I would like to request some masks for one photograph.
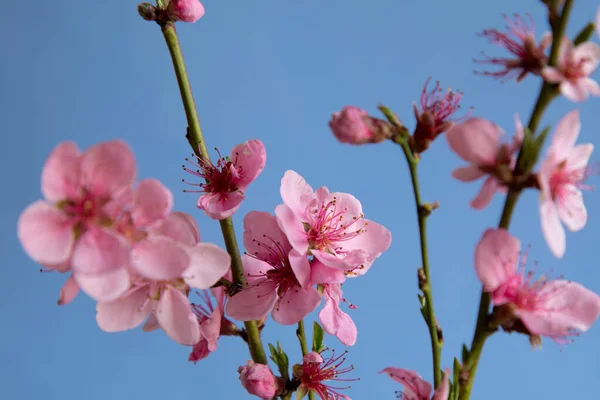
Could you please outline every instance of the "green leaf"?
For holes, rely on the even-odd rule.
[[[593,34],[595,29],[595,24],[592,22],[590,22],[578,33],[573,42],[574,46],[576,46],[580,44],[589,40]]]
[[[168,1],[166,0],[157,0],[157,6],[161,9],[165,10],[168,4]]]
[[[457,358],[454,358],[454,366],[452,384],[451,394],[449,398],[449,400],[458,400],[458,398],[460,390],[460,374],[462,367],[460,363]]]
[[[268,344],[271,355],[270,358],[277,366],[282,378],[287,381],[289,378],[289,371],[288,373],[289,365],[289,360],[287,354],[283,350],[279,342],[277,342],[277,347],[273,346],[272,344]]]
[[[464,344],[463,343],[462,350],[462,362],[464,363],[466,362],[469,355],[469,351],[466,345]]]
[[[315,321],[313,325],[313,336],[312,351],[317,352],[321,352],[324,348],[323,339],[324,341],[324,330],[319,323]]]

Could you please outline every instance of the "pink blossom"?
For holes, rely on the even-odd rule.
[[[587,222],[587,211],[583,201],[582,189],[588,188],[584,183],[589,159],[594,148],[593,144],[585,144],[575,145],[581,126],[578,109],[570,112],[559,121],[545,159],[541,165],[538,177],[541,189],[540,202],[540,211],[543,234],[553,254],[560,259],[566,250],[566,241],[565,232],[561,224],[561,220],[571,232],[581,230]]]
[[[50,155],[42,171],[42,192],[45,198],[30,205],[20,215],[18,223],[18,236],[27,254],[33,259],[49,269],[65,272],[72,269],[75,281],[86,293],[97,299],[110,300],[119,297],[127,288],[128,284],[125,270],[128,260],[128,248],[126,240],[110,227],[119,212],[122,199],[130,189],[136,173],[135,160],[128,146],[122,141],[114,140],[95,145],[81,153],[74,142],[64,142],[58,145]],[[68,297],[72,299],[75,282],[71,282],[66,289],[70,293],[61,295],[63,305]],[[102,281],[102,286],[91,287],[83,282],[86,278]]]
[[[202,192],[197,205],[201,209],[212,219],[219,220],[229,218],[237,211],[245,197],[244,192],[250,183],[257,178],[264,168],[266,161],[266,152],[263,143],[259,140],[251,140],[233,147],[231,157],[224,158],[219,155],[217,165],[213,165],[209,159],[197,157],[197,164],[187,159],[186,160],[197,169],[191,169],[184,166],[184,170],[197,177],[204,179],[206,183],[189,184],[193,186],[198,186],[201,190],[185,192]]]
[[[199,0],[170,0],[167,9],[167,11],[171,17],[178,21],[194,23],[204,15],[205,10],[202,4]]]
[[[389,137],[390,131],[390,127],[385,121],[371,117],[366,111],[354,106],[346,106],[339,112],[333,114],[329,125],[334,135],[340,142],[357,145],[369,143],[378,143]]]
[[[403,391],[399,398],[407,400],[429,400],[432,389],[432,385],[426,381],[415,371],[394,367],[389,367],[379,372],[386,374],[395,381],[403,385]],[[440,385],[435,391],[431,400],[448,400],[449,390],[450,389],[449,378],[450,371],[446,368],[444,377]]]
[[[248,361],[246,366],[241,366],[238,368],[239,378],[243,387],[247,390],[249,394],[259,397],[265,400],[270,400],[277,396],[283,390],[283,385],[273,374],[267,365],[260,364],[256,364],[252,361]]]
[[[436,139],[439,135],[449,130],[455,123],[464,120],[466,116],[452,119],[452,115],[456,113],[460,108],[459,104],[463,95],[460,91],[453,91],[449,89],[445,92],[441,89],[439,81],[437,82],[432,90],[427,93],[427,88],[431,79],[430,77],[425,83],[420,99],[420,111],[416,104],[413,105],[414,113],[417,121],[417,125],[412,140],[412,146],[414,151],[420,153],[427,149],[432,141]]]
[[[589,77],[597,67],[600,61],[600,46],[592,42],[584,42],[574,47],[570,40],[566,37],[563,37],[559,50],[558,59],[558,64],[556,67],[548,66],[542,70],[542,75],[546,81],[550,83],[559,84],[560,92],[571,101],[578,102],[584,101],[590,93],[595,96],[600,96],[600,87],[596,81]]]
[[[550,33],[544,34],[539,45],[537,45],[534,24],[532,19],[529,15],[529,22],[520,16],[515,14],[512,21],[508,16],[503,16],[507,24],[505,33],[495,29],[487,29],[483,31],[482,36],[490,40],[491,43],[501,46],[510,52],[513,57],[489,57],[484,54],[485,59],[474,61],[481,64],[497,65],[503,69],[492,72],[486,71],[478,73],[496,78],[501,78],[507,80],[514,78],[519,82],[526,77],[529,72],[538,75],[547,62],[546,50],[551,43],[552,37]]]
[[[323,295],[325,299],[325,305],[319,313],[319,318],[324,329],[327,333],[337,336],[341,343],[347,346],[352,346],[356,343],[357,337],[357,328],[350,316],[341,310],[340,305],[341,302],[347,302],[342,296],[341,284],[324,284]],[[350,303],[350,308],[357,308]]]
[[[335,352],[328,359],[324,359],[320,353],[312,352],[303,357],[303,363],[294,365],[293,370],[294,376],[299,379],[301,383],[297,390],[296,394],[297,398],[301,398],[311,391],[317,395],[323,400],[352,400],[347,396],[342,394],[338,391],[347,389],[351,386],[339,387],[337,382],[347,382],[359,379],[349,379],[341,378],[340,376],[353,370],[354,366],[346,367],[342,367],[346,359],[347,350],[340,355],[336,357]]]
[[[318,292],[310,283],[310,265],[306,256],[293,249],[287,238],[278,226],[276,218],[267,212],[252,211],[244,217],[244,243],[247,253],[242,256],[247,287],[229,299],[227,306],[227,314],[234,319],[246,321],[261,319],[272,311],[272,316],[275,321],[285,325],[294,324],[314,310],[322,300]]]
[[[507,189],[498,178],[511,173],[516,161],[515,155],[520,148],[524,137],[523,127],[517,114],[515,118],[516,131],[511,143],[505,144],[500,141],[503,131],[499,126],[487,120],[480,118],[471,118],[460,124],[453,127],[446,135],[450,147],[457,155],[470,164],[465,167],[459,167],[453,171],[452,176],[463,182],[470,182],[488,175],[480,191],[470,204],[475,209],[483,209],[489,204],[497,191],[503,191]]]
[[[190,346],[199,342],[201,337],[201,328],[187,297],[190,288],[207,289],[226,273],[230,265],[230,256],[216,245],[208,243],[198,243],[199,237],[198,229],[193,219],[184,213],[171,213],[169,217],[151,229],[147,238],[137,243],[132,252],[131,274],[133,277],[131,287],[121,298],[108,302],[98,302],[97,307],[97,322],[101,329],[108,332],[125,331],[139,326],[149,314],[153,314],[146,324],[145,330],[151,330],[158,327],[162,328],[169,337],[181,344]]]
[[[277,206],[275,212],[278,224],[295,250],[302,255],[309,253],[328,267],[342,269],[350,276],[362,275],[369,269],[375,259],[388,249],[391,242],[391,234],[385,227],[364,218],[360,202],[352,195],[344,193],[330,193],[326,187],[321,187],[315,192],[302,177],[292,170],[288,170],[283,177],[280,190],[284,204]]]
[[[545,277],[533,282],[533,273],[524,271],[523,267],[519,268],[520,241],[502,229],[488,229],[483,235],[475,250],[475,267],[485,291],[490,293],[495,306],[509,305],[512,315],[523,323],[530,334],[549,337],[562,344],[569,336],[588,330],[600,314],[600,296],[574,282],[562,280],[552,280]]]

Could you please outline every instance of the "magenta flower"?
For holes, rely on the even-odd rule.
[[[549,337],[562,344],[569,336],[588,330],[600,314],[600,296],[577,283],[563,280],[551,280],[543,277],[537,281],[533,281],[533,273],[526,273],[522,268],[518,268],[519,263],[520,241],[502,229],[488,229],[483,235],[475,250],[475,267],[485,291],[490,293],[495,306],[509,305],[512,316],[521,321],[530,334]]]
[[[265,400],[271,400],[283,391],[283,385],[281,381],[275,377],[267,365],[260,364],[256,364],[252,361],[248,361],[246,366],[241,366],[238,368],[239,378],[243,387],[247,390],[249,394],[259,397]]]
[[[306,255],[300,253],[293,249],[287,238],[278,226],[276,218],[267,212],[252,211],[244,217],[244,242],[247,252],[242,257],[247,285],[245,289],[231,297],[227,305],[227,314],[234,319],[245,321],[262,319],[272,311],[272,317],[276,322],[286,325],[294,324],[314,310],[321,301],[321,297],[317,290],[310,284],[310,265]]]
[[[585,144],[575,145],[581,126],[578,110],[573,110],[563,117],[557,126],[546,157],[542,163],[538,175],[538,180],[541,188],[540,203],[540,211],[543,234],[553,254],[560,259],[566,250],[566,241],[565,232],[561,224],[561,220],[571,232],[581,230],[587,222],[587,212],[583,199],[581,189],[588,189],[583,183],[586,178],[586,173],[589,159],[594,148],[593,144]]]
[[[485,59],[481,60],[475,60],[476,63],[496,65],[503,69],[493,72],[485,71],[480,74],[508,80],[516,77],[516,81],[519,82],[526,77],[529,72],[538,75],[547,62],[546,50],[552,41],[552,37],[550,33],[544,34],[539,45],[537,44],[533,20],[529,16],[529,23],[522,17],[515,14],[512,21],[508,16],[503,16],[507,24],[505,33],[495,29],[488,29],[484,30],[481,36],[486,37],[493,44],[499,45],[507,50],[511,53],[513,57],[491,57],[484,55]]]
[[[266,161],[266,153],[263,143],[259,140],[251,140],[233,147],[231,158],[219,157],[217,165],[213,165],[210,160],[197,157],[197,164],[185,159],[199,169],[193,170],[184,166],[184,170],[197,177],[204,179],[206,183],[190,184],[201,188],[197,191],[185,191],[189,192],[202,192],[197,205],[201,209],[211,218],[217,220],[226,219],[235,213],[245,198],[244,192],[250,183],[257,178],[264,168]]]
[[[349,315],[341,310],[340,303],[347,302],[342,296],[341,284],[324,284],[323,295],[325,299],[325,305],[318,315],[324,330],[328,333],[337,337],[341,343],[347,346],[352,346],[356,343],[357,337],[357,327]],[[351,308],[356,308],[355,306],[349,303]]]
[[[145,330],[151,330],[159,326],[172,339],[181,344],[192,346],[200,341],[201,329],[187,297],[190,287],[201,289],[209,288],[228,271],[230,264],[230,257],[225,251],[210,243],[198,243],[199,235],[197,226],[191,217],[182,213],[172,213],[165,221],[152,228],[147,238],[139,242],[132,251],[132,263],[130,272],[133,277],[131,287],[121,298],[108,302],[98,302],[97,307],[97,322],[101,329],[108,332],[125,331],[139,326],[150,313],[154,316],[147,321]]]
[[[395,381],[403,385],[403,392],[398,394],[398,398],[405,400],[429,400],[432,390],[432,385],[426,381],[415,371],[394,367],[389,367],[379,372],[386,374]],[[446,368],[444,377],[440,385],[435,391],[431,400],[448,400],[449,390],[450,389],[449,378],[450,371]]]
[[[347,389],[351,386],[341,387],[335,382],[346,382],[358,380],[341,378],[340,376],[353,370],[354,366],[346,367],[342,367],[346,359],[347,350],[340,355],[336,357],[333,351],[331,357],[325,360],[320,353],[312,352],[303,357],[303,363],[294,365],[293,370],[294,376],[301,381],[296,393],[297,398],[303,398],[310,390],[324,400],[352,400],[347,396],[342,394],[338,391]],[[337,386],[331,386],[330,383]]]
[[[202,4],[199,0],[169,0],[169,3],[167,7],[167,11],[172,18],[177,21],[181,21],[185,22],[194,23],[204,15],[205,10]]]
[[[341,143],[345,143],[357,145],[369,143],[378,143],[390,137],[391,129],[385,121],[371,117],[366,111],[354,106],[346,106],[339,112],[333,114],[329,125],[334,135]]]
[[[76,293],[76,282],[88,294],[97,299],[110,300],[118,297],[129,287],[125,270],[129,255],[127,241],[110,227],[120,210],[119,205],[130,190],[136,173],[135,159],[128,146],[123,141],[115,140],[95,145],[81,153],[74,142],[64,142],[58,145],[50,155],[42,171],[42,192],[45,198],[30,205],[20,215],[18,223],[18,236],[26,253],[33,259],[49,269],[64,272],[72,269],[75,282],[67,282],[58,304],[68,303]],[[101,287],[92,287],[84,282],[87,278],[104,282]]]
[[[420,111],[416,104],[413,105],[414,113],[417,121],[417,125],[412,140],[412,146],[414,151],[420,153],[427,149],[432,141],[436,139],[439,135],[447,131],[457,122],[464,120],[467,116],[452,119],[452,117],[460,108],[459,104],[463,95],[459,90],[454,92],[449,89],[445,92],[441,89],[439,82],[437,82],[432,90],[427,93],[427,88],[431,79],[430,77],[425,83],[420,99]]]
[[[365,219],[360,202],[352,195],[344,193],[330,193],[326,187],[321,187],[315,192],[302,177],[292,170],[288,170],[283,177],[280,191],[284,204],[277,206],[275,212],[278,224],[295,250],[302,255],[310,254],[327,266],[344,270],[350,276],[362,275],[369,269],[375,259],[388,249],[391,242],[391,233],[383,226]]]
[[[592,42],[584,42],[574,47],[570,40],[564,36],[559,47],[558,63],[557,67],[546,66],[542,71],[542,75],[547,82],[559,84],[560,93],[573,102],[580,102],[586,100],[589,94],[596,96],[600,96],[600,87],[596,81],[589,77],[597,67],[600,61],[600,46]]]
[[[512,142],[508,144],[501,143],[500,139],[503,133],[502,129],[490,121],[480,118],[472,118],[452,128],[446,135],[450,147],[457,155],[471,164],[465,167],[456,168],[452,173],[453,177],[464,182],[470,182],[488,175],[480,191],[470,204],[473,209],[483,209],[489,204],[497,191],[505,191],[506,188],[498,178],[512,172],[516,161],[515,155],[521,146],[524,135],[523,127],[517,114],[515,120],[516,130]]]

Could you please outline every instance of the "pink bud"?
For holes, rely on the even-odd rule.
[[[390,136],[391,129],[387,123],[381,120],[369,116],[367,112],[359,108],[352,106],[346,106],[339,112],[333,114],[329,125],[335,136],[340,142],[358,145],[368,143],[377,143],[382,141]]]
[[[281,392],[281,386],[276,377],[272,373],[270,369],[267,365],[260,364],[256,364],[252,361],[248,361],[246,366],[240,366],[238,369],[239,377],[244,388],[251,394],[264,399],[271,399],[276,396]]]
[[[203,16],[205,12],[205,10],[203,6],[199,0],[171,0],[168,6],[167,11],[172,18],[177,21],[190,22],[192,23],[195,22]]]

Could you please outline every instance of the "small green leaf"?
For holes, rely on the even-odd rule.
[[[463,343],[462,350],[462,361],[464,364],[467,360],[469,355],[469,351],[466,345],[464,344]]]
[[[454,358],[454,366],[452,383],[452,393],[450,397],[448,398],[451,400],[458,400],[458,398],[460,390],[460,385],[459,381],[460,377],[460,374],[462,367],[460,363],[457,358]]]
[[[279,342],[277,342],[277,347],[273,346],[272,344],[268,344],[271,355],[270,358],[277,366],[282,378],[287,381],[289,378],[289,371],[288,373],[289,366],[289,362],[287,354],[283,350]]]
[[[161,9],[166,9],[168,1],[166,0],[157,0],[157,6]]]
[[[323,342],[324,338],[324,331],[320,324],[315,321],[313,325],[313,336],[312,351],[317,352],[321,352],[324,348]]]
[[[592,22],[590,22],[578,33],[573,42],[574,46],[576,46],[580,44],[589,40],[593,34],[595,29],[595,24]]]

